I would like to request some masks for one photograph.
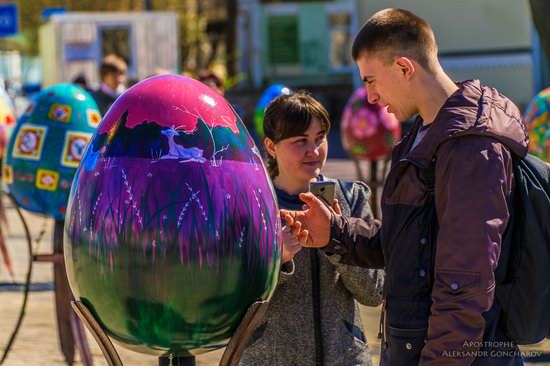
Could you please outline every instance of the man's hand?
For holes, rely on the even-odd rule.
[[[290,229],[291,234],[295,236],[304,247],[321,248],[327,245],[330,239],[330,222],[332,213],[330,208],[326,206],[327,205],[317,198],[310,192],[300,194],[300,198],[308,208],[303,211],[296,211],[280,210],[281,217],[285,219],[287,225]]]

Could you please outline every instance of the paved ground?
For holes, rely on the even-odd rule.
[[[24,323],[5,365],[9,366],[24,365],[63,365],[64,361],[58,345],[54,311],[53,293],[51,289],[52,275],[52,265],[44,263],[35,263],[33,273],[33,284],[36,291],[31,292]],[[0,263],[0,311],[0,345],[2,352],[7,339],[13,328],[22,299],[21,293],[14,291],[1,291],[6,288],[5,284],[11,281],[3,264]],[[15,215],[14,209],[9,209],[8,213],[10,221],[9,246],[10,252],[15,262],[16,270],[16,279],[22,282],[26,270],[25,264],[28,259],[22,229]],[[380,346],[376,337],[379,314],[379,308],[361,308],[362,316],[373,355],[377,363]],[[42,253],[47,253],[51,251],[53,221],[29,214],[25,214],[34,237],[38,235],[44,222],[47,230],[38,250]],[[527,359],[526,365],[537,366],[543,365],[550,366],[550,341],[546,341],[538,345],[524,348],[536,357]],[[355,171],[353,165],[348,161],[331,160],[325,169],[325,173],[330,176],[351,179],[355,178]],[[154,365],[159,364],[154,357],[138,354],[117,346],[120,355],[125,365]],[[221,350],[196,357],[198,365],[217,365],[222,354]],[[106,365],[99,349],[88,333],[89,344],[92,347],[95,365]]]

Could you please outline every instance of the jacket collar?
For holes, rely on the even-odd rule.
[[[413,161],[422,166],[428,166],[434,159],[439,145],[450,138],[472,135],[493,137],[506,146],[519,156],[524,156],[527,152],[528,138],[525,126],[521,114],[515,105],[510,100],[503,96],[494,89],[482,86],[479,80],[469,80],[458,84],[459,88],[449,97],[440,110],[423,139],[413,150],[408,153],[408,159]],[[409,139],[407,143],[411,145],[423,120],[419,117],[415,122]]]

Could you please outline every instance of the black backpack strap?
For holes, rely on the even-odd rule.
[[[351,211],[353,199],[353,182],[340,180],[339,179],[337,180],[340,186],[340,188],[346,200]]]

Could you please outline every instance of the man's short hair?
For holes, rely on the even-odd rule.
[[[432,69],[433,63],[437,56],[437,46],[432,28],[425,20],[409,11],[395,8],[381,10],[374,14],[363,26],[356,36],[352,48],[352,57],[356,61],[367,51],[370,57],[375,55],[389,65],[396,57],[404,56],[414,60],[427,70]]]
[[[125,74],[127,70],[127,65],[123,58],[113,54],[108,54],[110,55],[105,56],[101,63],[100,70],[100,78],[103,79],[106,75],[111,74]]]

